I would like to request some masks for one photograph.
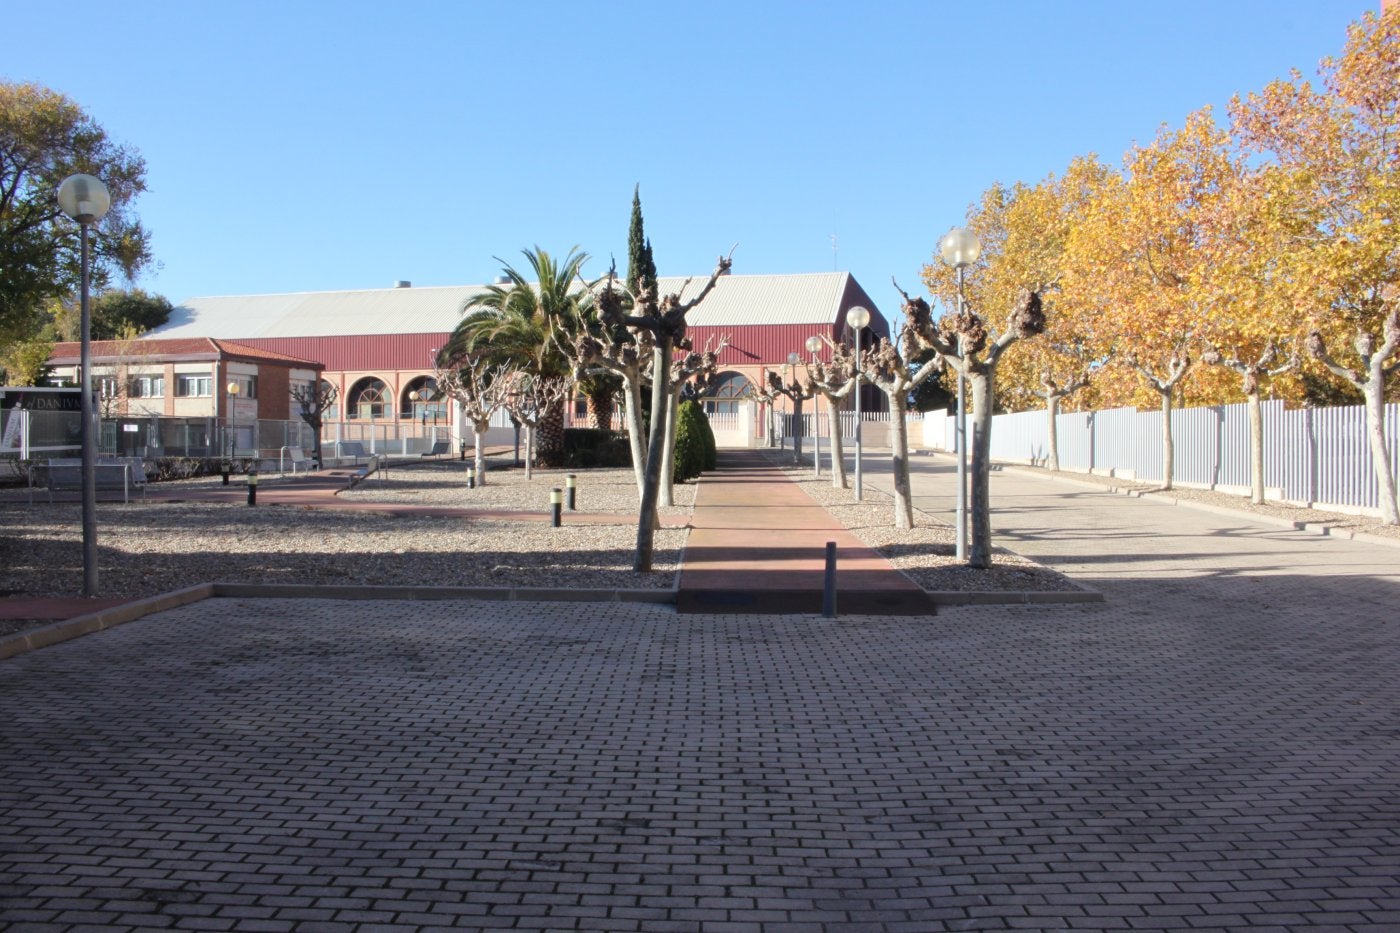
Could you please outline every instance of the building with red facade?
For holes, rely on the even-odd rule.
[[[327,419],[328,428],[366,423],[447,422],[452,416],[445,401],[435,399],[432,358],[461,320],[466,303],[485,286],[414,287],[404,283],[388,289],[191,298],[177,306],[169,322],[147,336],[163,338],[190,337],[217,338],[295,358],[318,361],[324,368],[323,377],[337,388],[341,402]],[[689,314],[689,335],[697,348],[727,338],[709,407],[722,407],[743,396],[750,383],[763,383],[770,368],[786,372],[789,352],[798,351],[806,359],[805,341],[815,333],[836,340],[849,340],[844,321],[847,309],[861,304],[873,312],[863,339],[867,347],[889,330],[870,297],[848,272],[784,275],[728,275],[720,278],[713,292]],[[697,275],[686,287],[684,278],[661,278],[659,293],[695,294],[707,277]],[[883,395],[867,386],[862,407],[875,411],[883,406]]]

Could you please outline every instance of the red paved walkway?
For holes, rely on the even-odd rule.
[[[837,613],[934,614],[934,604],[920,588],[892,567],[877,551],[864,545],[759,451],[722,450],[718,470],[706,473],[699,486],[690,535],[686,547],[677,606],[681,612],[818,612],[822,609],[826,542],[837,542]]]

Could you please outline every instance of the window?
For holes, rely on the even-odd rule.
[[[118,394],[117,389],[117,379],[113,376],[100,376],[94,378],[99,397],[111,399],[117,398]]]
[[[704,407],[708,413],[733,413],[738,411],[740,402],[749,396],[751,385],[745,376],[736,372],[728,372],[720,375],[713,385],[708,397],[704,399]]]
[[[164,396],[164,376],[140,376],[131,378],[129,392],[131,398],[156,398]]]
[[[250,399],[257,398],[257,377],[244,375],[230,375],[228,381],[238,386],[237,397],[244,398]]]
[[[212,377],[208,375],[177,375],[175,387],[175,397],[212,397]]]

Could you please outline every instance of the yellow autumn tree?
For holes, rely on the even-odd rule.
[[[1174,457],[1171,417],[1173,398],[1192,368],[1199,339],[1214,296],[1201,288],[1208,275],[1202,244],[1202,219],[1231,183],[1239,168],[1229,149],[1227,134],[1215,122],[1209,107],[1190,115],[1181,130],[1163,128],[1150,146],[1134,148],[1126,155],[1122,175],[1104,182],[1070,230],[1066,251],[1066,269],[1062,287],[1083,302],[1115,349],[1118,371],[1136,374],[1159,402],[1162,424],[1162,488],[1172,488]]]
[[[1384,389],[1387,378],[1400,369],[1400,362],[1393,359],[1400,348],[1400,147],[1400,5],[1391,5],[1381,14],[1368,13],[1350,28],[1342,58],[1323,60],[1319,72],[1323,86],[1319,90],[1297,73],[1231,103],[1236,135],[1247,152],[1266,161],[1264,197],[1269,200],[1281,244],[1274,257],[1290,285],[1290,299],[1309,321],[1308,353],[1334,375],[1358,389],[1364,397],[1368,437],[1383,521],[1400,525],[1394,468],[1389,457],[1384,418]]]
[[[1084,209],[1114,172],[1092,155],[1075,159],[1061,178],[1051,175],[1035,186],[1015,185],[1001,222],[1005,232],[1000,243],[1001,255],[988,263],[987,288],[1005,302],[1023,282],[1043,295],[1047,328],[1038,340],[1018,342],[1009,351],[998,374],[998,402],[1007,410],[1023,410],[1042,405],[1047,417],[1046,466],[1058,471],[1057,419],[1062,403],[1088,387],[1111,353],[1091,304],[1072,291],[1062,288],[1065,269],[1065,249],[1072,229]]]

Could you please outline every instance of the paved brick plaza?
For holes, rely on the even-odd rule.
[[[1400,929],[1400,640],[1396,634],[1399,555],[1206,516],[1198,521],[1239,525],[1226,535],[1164,527],[1159,539],[1182,552],[1124,574],[1103,528],[1198,520],[1185,511],[1098,495],[1094,509],[1150,509],[1099,521],[1081,568],[1109,597],[1102,606],[948,609],[936,618],[676,615],[666,606],[212,600],[0,663],[0,926],[11,928],[351,929],[428,927],[613,930],[1296,929]],[[1016,510],[1041,522],[1042,508],[1019,497]]]

